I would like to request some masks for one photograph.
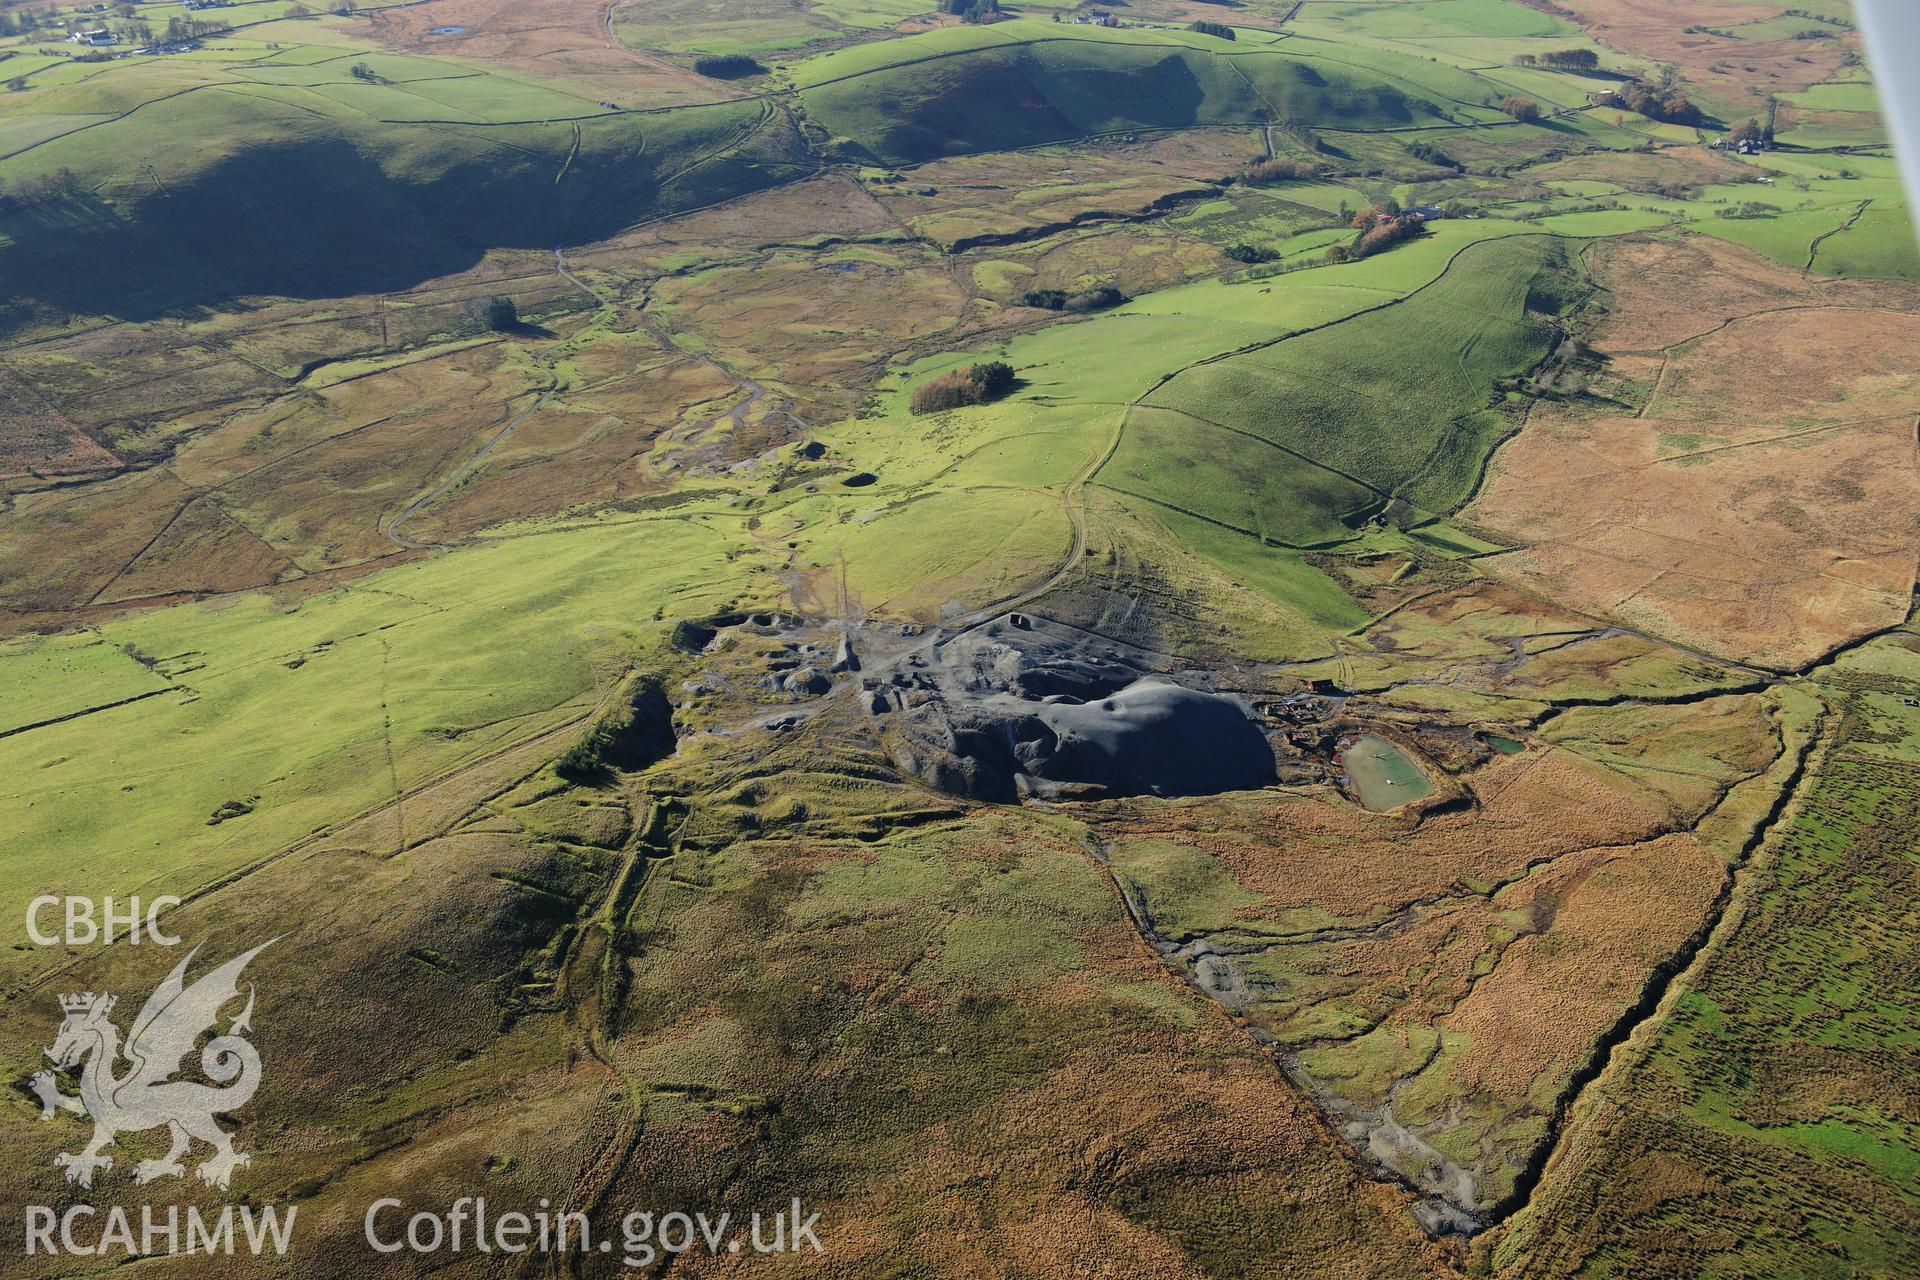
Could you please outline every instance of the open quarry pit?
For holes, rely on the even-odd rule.
[[[949,641],[911,654],[868,681],[861,696],[901,769],[945,791],[996,801],[1126,794],[1199,795],[1263,787],[1277,781],[1274,753],[1250,703],[1235,693],[1214,691],[1203,672],[1162,670],[1143,652],[1019,614],[1010,614]]]
[[[959,629],[814,618],[769,612],[724,614],[680,626],[674,643],[701,663],[679,687],[685,731],[696,736],[795,731],[834,705],[849,704],[904,774],[953,795],[996,803],[1137,796],[1198,797],[1287,785],[1331,785],[1373,812],[1459,803],[1458,787],[1430,777],[1417,762],[1423,748],[1471,737],[1470,731],[1433,724],[1391,726],[1350,712],[1345,695],[1299,687],[1295,678],[1253,667],[1215,668],[1039,615],[1011,612]],[[1484,746],[1455,761],[1455,768],[1489,753]]]

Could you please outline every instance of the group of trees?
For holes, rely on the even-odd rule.
[[[0,9],[0,37],[26,35],[43,30],[49,38],[64,39],[69,31],[99,25],[109,15],[120,20],[112,29],[119,40],[127,43],[152,44],[154,27],[139,17],[135,3],[121,3],[108,10],[103,7],[88,14],[68,13],[63,15],[57,6],[49,4],[41,10],[24,7]],[[210,30],[225,29],[225,24],[199,24]],[[184,21],[176,16],[169,21],[170,39],[173,26]]]
[[[1406,144],[1407,151],[1415,158],[1428,164],[1444,168],[1459,170],[1462,166],[1437,147],[1429,143],[1417,140]]]
[[[1129,300],[1125,294],[1113,286],[1103,285],[1084,291],[1072,293],[1057,289],[1044,289],[1030,290],[1023,296],[1022,305],[1040,309],[1085,313],[1117,306]]]
[[[232,28],[229,21],[205,21],[177,16],[169,17],[159,43],[170,44],[190,43],[210,35],[226,32]],[[121,39],[139,45],[156,44],[154,27],[143,21],[130,24],[128,28],[117,32]]]
[[[604,774],[603,754],[611,743],[613,735],[603,722],[596,722],[582,737],[567,749],[554,764],[554,771],[559,777],[569,782],[586,783],[594,781]]]
[[[1517,55],[1514,60],[1517,65],[1542,65],[1558,69],[1580,72],[1589,72],[1599,69],[1599,58],[1597,53],[1590,49],[1575,48],[1552,51],[1538,55],[1526,53]]]
[[[1231,27],[1216,21],[1200,19],[1190,23],[1187,29],[1194,32],[1231,41],[1236,39],[1235,33]]]
[[[1539,105],[1536,101],[1515,95],[1510,95],[1500,100],[1499,109],[1513,119],[1524,122],[1530,122],[1539,119],[1541,113]]]
[[[1325,255],[1330,262],[1358,261],[1424,233],[1424,220],[1402,211],[1398,203],[1390,200],[1384,204],[1354,215],[1352,222],[1358,233],[1351,243],[1330,245]]]
[[[12,36],[28,36],[37,31],[45,31],[45,38],[64,40],[71,30],[89,29],[102,23],[87,20],[71,14],[63,18],[56,9],[50,7],[42,13],[30,9],[0,10],[0,38]],[[147,21],[136,17],[137,10],[131,5],[122,4],[114,12],[122,20],[111,25],[111,29],[118,43],[145,45],[153,43],[155,29]]]
[[[998,361],[970,366],[963,370],[954,370],[916,388],[911,397],[910,407],[913,415],[935,413],[966,406],[982,404],[1006,394],[1016,385],[1015,371],[1010,365]]]
[[[942,12],[961,17],[963,22],[976,24],[996,21],[1001,15],[999,0],[941,0],[940,8]]]
[[[78,179],[73,170],[64,167],[52,173],[18,179],[11,183],[0,183],[0,213],[11,213],[25,211],[73,196],[78,193]]]
[[[698,74],[711,78],[724,79],[738,79],[767,73],[767,68],[751,56],[743,54],[708,55],[696,59],[694,68]]]
[[[45,27],[52,32],[63,32],[64,24],[56,7],[50,5],[41,13],[30,9],[0,10],[0,37],[29,33]]]
[[[163,31],[141,16],[135,5],[123,2],[109,11],[116,20],[108,24],[117,43],[137,47],[151,46],[157,43],[185,43],[231,28],[230,22],[199,20],[178,15],[170,16]],[[30,8],[0,9],[0,37],[28,35],[43,30],[49,39],[65,39],[70,30],[80,30],[103,24],[104,12],[84,17],[70,13],[63,16],[57,8],[50,6],[40,12]],[[76,60],[98,60],[111,54],[82,52],[75,55]]]
[[[1240,173],[1241,180],[1252,185],[1268,185],[1286,181],[1318,178],[1321,172],[1317,165],[1290,157],[1281,156],[1252,162]]]
[[[1222,251],[1229,259],[1251,265],[1263,264],[1275,261],[1281,256],[1275,250],[1246,243],[1236,243],[1226,246]]]
[[[1605,105],[1635,112],[1657,121],[1685,125],[1699,125],[1703,119],[1703,114],[1678,85],[1670,82],[1652,85],[1635,81],[1616,89],[1610,96]]]

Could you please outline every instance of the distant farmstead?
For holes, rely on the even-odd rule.
[[[90,30],[76,31],[69,35],[68,42],[95,47],[111,45],[116,41],[113,35],[107,28],[98,28]]]

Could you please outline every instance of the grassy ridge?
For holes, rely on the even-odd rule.
[[[1328,45],[1302,54],[1287,46],[1221,50],[1218,42],[1180,32],[1089,31],[1063,35],[1055,24],[1010,22],[979,30],[942,32],[824,55],[795,70],[793,77],[809,117],[833,134],[842,150],[866,161],[894,164],[1130,131],[1273,122],[1367,130],[1390,130],[1488,118],[1487,102],[1499,97],[1495,86],[1471,73],[1380,51],[1337,51]]]
[[[492,125],[385,121],[306,88],[254,85],[240,90],[202,85],[130,104],[108,84],[63,91],[86,99],[50,105],[125,113],[58,136],[0,162],[0,181],[18,181],[68,168],[79,177],[76,195],[0,217],[0,273],[11,285],[0,305],[0,325],[15,326],[40,311],[141,316],[188,301],[255,292],[299,296],[392,289],[469,265],[490,247],[545,247],[604,236],[642,218],[726,199],[811,171],[814,163],[785,117],[758,100],[722,102],[648,114],[600,114],[590,118]],[[456,109],[410,94],[415,112],[457,115]]]
[[[638,220],[732,198],[819,167],[787,113],[788,101],[747,99],[638,113],[612,112],[572,94],[444,59],[369,53],[362,76],[349,75],[340,54],[319,59],[265,47],[249,61],[129,61],[0,105],[0,182],[72,170],[77,194],[0,218],[0,273],[16,285],[0,303],[0,327],[82,313],[142,317],[182,303],[243,294],[319,295],[391,289],[465,266],[490,247],[541,247],[602,237]],[[856,46],[809,60],[793,70],[794,105],[833,140],[831,155],[891,164],[1139,130],[1266,123],[1381,131],[1486,121],[1500,87],[1467,70],[1393,53],[1303,40],[1235,47],[1180,31],[1099,31],[1024,20]]]
[[[1506,420],[1490,407],[1497,381],[1522,374],[1546,355],[1552,329],[1528,313],[1529,306],[1552,306],[1557,292],[1540,286],[1571,267],[1563,240],[1522,235],[1470,247],[1458,253],[1444,275],[1406,300],[1307,334],[1188,370],[1154,392],[1145,403],[1171,411],[1132,430],[1101,481],[1281,542],[1338,537],[1346,528],[1341,520],[1376,495],[1398,495],[1427,510],[1446,511],[1465,499]],[[1446,358],[1413,358],[1415,353],[1447,353]]]
[[[1254,534],[1263,540],[1297,546],[1338,540],[1352,531],[1340,518],[1377,505],[1376,495],[1362,485],[1287,452],[1261,439],[1166,409],[1136,409],[1112,461],[1102,470],[1100,482],[1107,487],[1149,498],[1176,509]]]

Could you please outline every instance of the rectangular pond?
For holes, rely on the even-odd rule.
[[[1376,812],[1389,810],[1431,794],[1434,787],[1422,770],[1407,754],[1390,742],[1372,735],[1360,735],[1345,746],[1339,758],[1351,789],[1365,807]]]

